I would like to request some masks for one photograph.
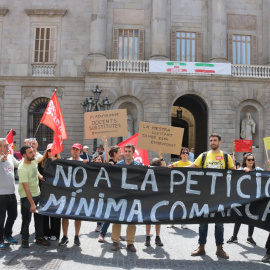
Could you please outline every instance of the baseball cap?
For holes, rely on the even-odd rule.
[[[76,144],[73,144],[71,148],[76,148],[80,150],[82,150],[82,145],[78,143],[74,143]]]
[[[52,148],[53,144],[53,143],[49,144],[48,143],[46,150],[50,150]]]
[[[89,149],[89,147],[88,146],[84,146],[83,149]]]

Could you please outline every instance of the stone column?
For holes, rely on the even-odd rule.
[[[106,71],[106,48],[107,26],[107,0],[92,0],[92,10],[90,30],[90,50],[86,64],[86,70],[90,72],[101,72]]]
[[[151,54],[150,59],[153,60],[167,60],[169,59],[167,55],[167,44],[169,44],[169,38],[167,26],[167,0],[155,0],[153,1],[152,2],[152,8],[151,29]]]
[[[212,54],[211,61],[214,62],[228,62],[227,57],[227,17],[226,4],[225,0],[212,0],[212,5],[211,3],[212,11],[212,15],[211,13],[212,19]]]

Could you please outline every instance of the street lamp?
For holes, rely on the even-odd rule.
[[[93,92],[93,96],[95,97],[90,96],[90,98],[86,98],[83,103],[80,104],[83,106],[84,112],[102,111],[109,110],[112,103],[110,103],[107,97],[104,100],[103,98],[102,104],[99,104],[100,110],[98,107],[98,102],[102,91],[97,84],[95,90],[90,90]],[[95,138],[93,142],[93,152],[94,154],[97,148],[97,139]]]

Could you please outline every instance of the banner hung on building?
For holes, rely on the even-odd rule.
[[[151,61],[150,59],[149,64],[149,72],[158,73],[158,72],[165,73],[169,73],[190,74],[200,74],[221,75],[231,75],[231,63],[215,63],[193,62],[171,61]]]
[[[179,168],[170,169],[162,167],[155,167],[124,165],[119,166],[115,165],[95,163],[85,164],[79,161],[57,160],[53,162],[48,161],[45,166],[44,175],[45,181],[42,185],[42,191],[39,212],[44,215],[58,216],[64,218],[88,220],[95,221],[99,220],[114,223],[126,223],[147,224],[151,223],[168,224],[191,224],[220,222],[229,223],[239,222],[252,225],[270,231],[270,173],[265,171],[247,173],[240,171],[209,169],[201,169]]]

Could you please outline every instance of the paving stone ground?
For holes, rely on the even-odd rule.
[[[22,249],[19,244],[10,246],[4,251],[0,251],[0,269],[75,269],[79,270],[88,269],[106,270],[111,269],[115,270],[120,269],[190,269],[194,270],[199,269],[220,269],[233,270],[237,269],[250,270],[254,269],[259,270],[270,269],[270,264],[265,264],[260,261],[265,253],[264,246],[269,232],[256,228],[254,232],[254,239],[258,244],[254,247],[246,242],[248,228],[247,225],[242,225],[238,237],[238,244],[224,244],[224,249],[230,256],[230,260],[226,260],[216,257],[215,252],[214,225],[209,224],[208,241],[206,248],[206,255],[201,257],[191,257],[190,254],[197,247],[198,235],[198,225],[188,225],[188,229],[181,229],[181,225],[175,225],[172,229],[162,224],[161,233],[161,238],[165,247],[156,247],[154,241],[154,236],[151,237],[151,247],[144,247],[145,233],[145,225],[137,225],[136,240],[135,246],[138,252],[134,253],[127,252],[126,247],[126,242],[120,242],[120,251],[114,252],[110,250],[112,244],[111,235],[111,226],[109,228],[105,243],[101,244],[97,242],[98,233],[94,232],[97,223],[83,221],[80,235],[81,247],[74,246],[74,230],[73,221],[70,221],[69,236],[69,242],[67,246],[63,247],[58,246],[58,241],[51,241],[51,246],[47,247],[39,246],[34,243],[34,227],[32,222],[31,226],[30,249]],[[20,234],[21,218],[19,214],[14,226],[14,238],[20,242]],[[233,224],[225,224],[224,239],[227,240],[231,237],[233,229]],[[122,225],[122,235],[125,235],[126,225]],[[154,224],[150,232],[154,234]]]

